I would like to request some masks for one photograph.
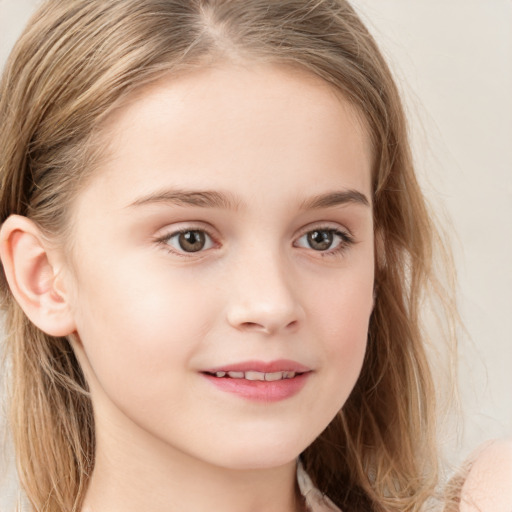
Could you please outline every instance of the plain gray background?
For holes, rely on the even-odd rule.
[[[458,446],[452,456],[457,463],[485,439],[512,435],[512,24],[512,0],[353,0],[353,4],[360,12],[385,53],[402,88],[409,115],[417,165],[426,194],[437,209],[452,236],[460,285],[459,294],[460,310],[468,332],[460,341],[460,384],[465,419]],[[0,0],[0,67],[36,3],[32,0]],[[0,510],[11,510],[12,497],[15,492],[12,473],[0,467]]]

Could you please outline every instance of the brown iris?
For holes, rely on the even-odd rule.
[[[324,251],[330,248],[333,242],[334,235],[332,231],[322,230],[316,230],[307,234],[307,238],[309,246],[313,249],[319,251]]]
[[[185,231],[187,232],[180,233],[178,239],[179,245],[182,250],[186,252],[196,252],[201,250],[204,248],[206,241],[205,233],[201,231]]]

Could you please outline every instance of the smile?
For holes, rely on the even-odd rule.
[[[280,401],[290,398],[300,392],[313,373],[311,368],[291,360],[280,360],[271,362],[250,361],[209,369],[200,373],[217,389],[224,393],[233,394],[246,400],[266,403]]]
[[[269,382],[282,380],[285,379],[290,379],[294,378],[298,373],[294,371],[283,371],[264,373],[266,372],[252,371],[248,371],[244,372],[238,371],[231,371],[227,372],[223,371],[218,371],[211,375],[220,378],[243,379],[251,381],[265,381]]]

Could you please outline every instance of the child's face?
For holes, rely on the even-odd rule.
[[[266,467],[291,461],[320,434],[348,398],[361,369],[373,303],[374,243],[371,200],[370,149],[365,133],[353,109],[320,80],[290,69],[267,66],[234,67],[226,65],[163,81],[135,97],[110,122],[112,154],[85,188],[75,204],[73,237],[72,309],[81,343],[74,343],[91,388],[99,443],[114,443],[157,456],[174,454],[227,467]],[[236,371],[230,377],[212,372]]]

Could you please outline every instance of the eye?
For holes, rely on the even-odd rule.
[[[325,229],[317,229],[309,231],[300,237],[296,243],[297,246],[312,249],[319,252],[334,251],[343,249],[347,245],[353,241],[348,234],[335,229],[327,228]]]
[[[213,242],[210,236],[204,230],[183,230],[166,237],[164,242],[178,252],[193,253],[208,249],[213,247]]]

